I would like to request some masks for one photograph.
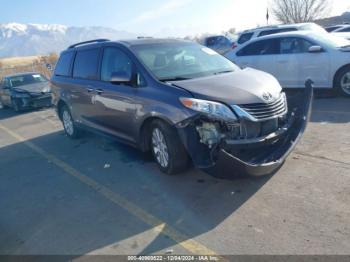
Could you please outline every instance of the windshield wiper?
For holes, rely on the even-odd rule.
[[[214,75],[222,74],[234,72],[233,70],[225,70],[223,71],[215,72]]]
[[[172,78],[162,78],[158,80],[165,82],[170,81],[176,81],[189,80],[193,78],[179,77],[174,77]]]

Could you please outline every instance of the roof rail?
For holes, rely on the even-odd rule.
[[[94,39],[96,40],[91,40],[77,43],[72,45],[67,48],[70,49],[71,49],[81,45],[83,45],[91,43],[97,43],[111,41],[108,39]]]

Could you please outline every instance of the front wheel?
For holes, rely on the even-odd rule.
[[[19,112],[20,110],[20,106],[18,100],[14,98],[11,98],[11,105],[12,109],[16,112]]]
[[[77,138],[79,138],[80,134],[80,130],[79,129],[74,122],[74,121],[71,115],[70,111],[67,106],[63,106],[63,107],[61,110],[61,119],[63,124],[64,130],[67,136],[74,139]]]
[[[338,72],[335,78],[335,87],[338,93],[343,96],[350,97],[350,66],[347,66]]]
[[[161,171],[167,174],[171,175],[179,173],[186,170],[188,166],[189,160],[188,155],[175,129],[169,125],[159,120],[153,122],[151,130],[151,147],[154,158],[157,164]]]

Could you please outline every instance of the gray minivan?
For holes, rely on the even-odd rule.
[[[265,175],[273,172],[281,166],[300,138],[306,126],[310,113],[312,94],[311,80],[302,92],[291,95],[286,95],[275,78],[269,74],[253,69],[241,69],[225,58],[208,48],[192,42],[167,39],[142,39],[116,42],[101,39],[75,44],[62,52],[51,80],[54,103],[67,135],[73,138],[78,137],[84,128],[109,135],[146,152],[151,151],[160,169],[167,174],[174,174],[185,170],[191,161],[196,167],[203,168],[211,167],[221,158],[227,158],[238,171],[252,175]]]

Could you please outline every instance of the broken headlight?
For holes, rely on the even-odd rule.
[[[229,107],[221,103],[210,101],[192,98],[189,98],[181,97],[180,100],[182,104],[186,107],[199,112],[204,113],[210,116],[226,120],[234,121],[238,120],[235,114],[231,111]]]

